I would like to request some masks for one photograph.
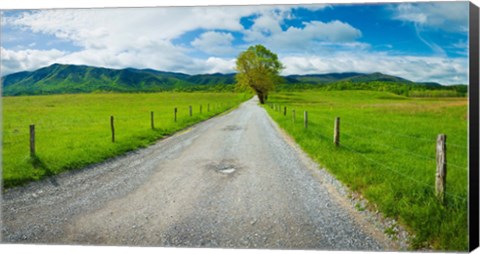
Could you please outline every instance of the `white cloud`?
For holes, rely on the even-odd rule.
[[[451,32],[464,32],[468,31],[468,12],[469,6],[468,2],[434,2],[430,3],[408,3],[396,5],[394,18],[396,19],[414,23],[418,25],[432,27]]]
[[[235,39],[231,33],[217,32],[213,31],[209,31],[202,34],[197,38],[191,42],[191,45],[198,49],[210,54],[217,55],[232,54],[235,50],[232,46],[232,41]]]
[[[171,40],[178,37],[186,32],[196,30],[194,29],[240,31],[244,29],[239,20],[243,17],[254,15],[259,15],[260,20],[268,15],[276,15],[277,19],[287,18],[293,8],[300,8],[296,5],[294,6],[241,6],[191,7],[141,8],[89,9],[60,9],[25,12],[18,16],[6,17],[4,25],[14,26],[29,30],[35,33],[42,33],[51,35],[71,41],[77,45],[87,48],[124,48],[128,46],[134,46],[143,39],[155,41],[160,40]],[[307,6],[305,8],[324,8],[324,5]]]
[[[258,16],[254,19],[253,24],[248,30],[244,31],[244,40],[248,42],[260,41],[264,41],[267,37],[273,34],[277,34],[282,32],[282,25],[285,19],[291,18],[291,14],[290,9],[276,9],[274,10],[268,10],[264,11]]]
[[[395,56],[379,53],[364,53],[366,52],[354,53],[339,53],[323,56],[287,56],[279,58],[287,68],[282,73],[286,75],[295,74],[312,74],[338,72],[357,72],[366,73],[381,72],[385,74],[394,75],[418,82],[428,81],[437,82],[444,84],[468,84],[468,58],[462,58],[431,57],[409,56]]]
[[[208,69],[207,73],[230,73],[235,72],[235,67],[236,59],[226,59],[213,57],[209,57],[206,62],[207,69]]]
[[[102,48],[111,50],[129,48],[139,48],[146,42],[173,39],[188,31],[201,28],[206,29],[223,29],[235,31],[243,29],[240,23],[240,17],[253,11],[246,8],[239,8],[229,12],[228,7],[208,8],[158,8],[116,9],[49,10],[25,13],[20,17],[8,18],[8,24],[31,30],[32,32],[48,34],[71,41],[76,44],[87,49],[93,48],[98,49]]]
[[[327,8],[331,8],[332,6],[328,4],[323,4],[313,3],[315,4],[311,4],[299,5],[295,7],[300,8],[306,9],[312,11],[316,11],[323,10]]]
[[[291,13],[291,8],[284,10],[269,10],[264,12],[253,20],[253,25],[248,29],[244,31],[244,40],[253,43],[263,43],[268,47],[278,51],[295,51],[308,49],[323,43],[337,44],[339,46],[346,43],[351,43],[360,38],[362,34],[360,30],[347,23],[336,20],[328,22],[322,22],[317,20],[313,20],[309,22],[303,22],[300,27],[292,26],[285,29],[281,28],[284,24],[285,20],[294,18]],[[320,6],[325,9],[328,6]]]
[[[34,70],[41,67],[52,64],[59,58],[65,55],[66,53],[55,49],[51,50],[17,50],[19,51],[10,50],[0,47],[1,63],[1,75],[8,74],[13,72],[22,71],[27,71]]]
[[[305,22],[303,28],[291,27],[284,31],[271,35],[266,41],[266,43],[276,48],[281,48],[304,49],[309,47],[316,43],[323,43],[336,44],[340,45],[344,43],[350,43],[361,37],[361,31],[346,23],[336,20],[326,23],[318,21]]]

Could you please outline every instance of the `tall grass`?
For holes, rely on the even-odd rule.
[[[307,153],[354,191],[359,192],[375,205],[371,208],[380,210],[387,216],[395,218],[413,232],[414,236],[411,240],[411,249],[430,248],[445,250],[466,250],[468,245],[467,196],[467,98],[409,98],[383,92],[361,91],[325,91],[323,92],[300,92],[271,94],[269,103],[282,105],[282,113],[277,112],[268,106],[265,107],[274,120],[292,136]],[[447,134],[447,205],[443,206],[435,197],[434,187],[436,166],[435,156],[437,135],[441,133]],[[333,142],[334,117],[340,117],[340,146],[336,147]],[[309,124],[307,129],[303,128],[303,113],[306,109],[309,115]],[[297,121],[293,122],[291,110],[296,110]],[[287,106],[288,110],[287,116],[283,116],[283,106]]]
[[[72,169],[77,169],[106,159],[140,147],[144,147],[167,135],[234,107],[247,98],[244,96],[231,93],[151,93],[147,94],[92,94],[8,97],[3,97],[3,166],[3,183],[6,188],[14,186]],[[30,158],[29,149],[29,124],[35,124],[36,132],[36,158]],[[116,143],[111,143],[110,118],[112,114],[115,120]],[[150,111],[154,111],[155,129],[151,130],[150,117]],[[174,123],[174,107],[178,108],[178,121]],[[189,117],[188,106],[193,106],[193,116]],[[200,105],[203,105],[201,114]],[[210,103],[210,111],[207,110]]]

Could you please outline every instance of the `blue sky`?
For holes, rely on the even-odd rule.
[[[149,68],[193,74],[221,72],[225,73],[234,72],[236,56],[251,45],[263,44],[277,54],[285,66],[283,75],[340,72],[380,72],[403,77],[415,81],[431,81],[446,84],[468,83],[468,2],[428,2],[424,3],[378,4],[321,4],[298,6],[292,5],[227,7],[186,7],[118,9],[68,9],[33,11],[2,11],[2,34],[1,41],[2,75],[19,71],[32,70],[55,63],[78,64],[116,68]]]

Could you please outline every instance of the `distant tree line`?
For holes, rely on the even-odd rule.
[[[383,81],[360,82],[341,81],[322,85],[316,84],[284,84],[278,85],[276,91],[285,91],[308,90],[320,90],[324,91],[337,90],[363,90],[382,91],[410,97],[465,97],[468,93],[468,86],[464,85],[440,86],[431,86],[427,84],[408,84],[395,82]]]

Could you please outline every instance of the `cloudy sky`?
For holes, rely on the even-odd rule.
[[[220,72],[225,73],[234,72],[235,58],[242,51],[254,44],[262,44],[277,54],[285,66],[282,75],[340,72],[380,72],[403,77],[415,81],[430,81],[445,84],[468,83],[468,2],[429,3],[375,4],[291,5],[227,7],[186,7],[95,9],[70,9],[31,11],[2,11],[1,16],[1,69],[2,75],[25,70],[34,70],[54,63],[77,64],[115,68],[135,67],[187,73],[191,74]]]

